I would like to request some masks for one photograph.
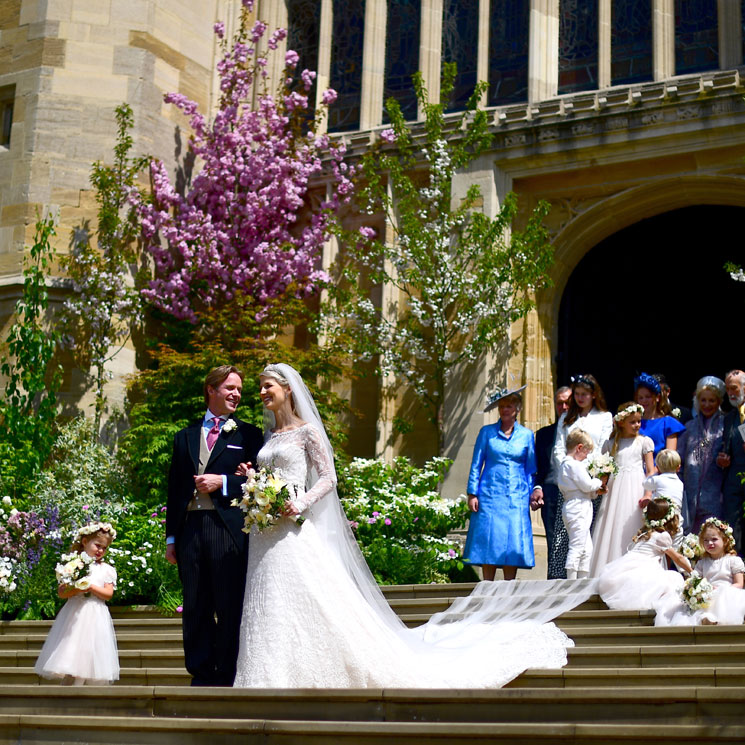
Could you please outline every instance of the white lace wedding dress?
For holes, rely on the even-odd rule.
[[[287,518],[274,527],[251,533],[236,686],[264,688],[353,688],[386,687],[409,688],[500,687],[529,667],[556,668],[566,665],[566,648],[574,644],[551,623],[544,623],[529,609],[536,601],[545,608],[545,582],[480,583],[476,592],[420,629],[410,630],[394,615],[371,578],[360,580],[339,548],[351,539],[352,551],[359,553],[345,520],[329,531],[323,510],[339,509],[334,468],[325,437],[314,424],[307,423],[296,429],[272,435],[258,455],[258,465],[270,467],[299,491],[295,502],[307,520],[300,526]],[[504,600],[491,597],[501,589],[523,597],[523,611],[504,620]],[[593,586],[579,583],[585,594],[562,603],[559,591],[553,604],[556,615],[595,591]],[[529,600],[525,600],[527,586],[538,586]]]

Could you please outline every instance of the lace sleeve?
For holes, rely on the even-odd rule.
[[[313,471],[315,480],[309,490],[303,495],[294,500],[294,504],[302,512],[329,492],[336,486],[337,482],[334,465],[325,447],[320,434],[315,427],[311,425],[304,428],[305,432],[305,449],[309,472]]]

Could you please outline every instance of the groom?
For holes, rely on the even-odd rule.
[[[204,387],[207,410],[204,417],[175,434],[168,486],[166,525],[167,544],[166,559],[177,566],[183,589],[183,641],[186,667],[195,686],[231,686],[235,676],[247,560],[248,540],[242,531],[243,515],[239,508],[230,506],[231,500],[239,496],[245,478],[234,475],[240,462],[255,463],[257,454],[263,443],[262,432],[256,427],[233,417],[241,398],[243,375],[235,366],[224,365],[211,370],[206,377]]]

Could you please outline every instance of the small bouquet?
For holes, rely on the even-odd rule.
[[[707,608],[711,601],[711,597],[714,589],[710,582],[695,571],[685,580],[684,586],[681,591],[681,598],[691,613],[697,610]]]
[[[59,584],[85,591],[89,589],[91,585],[90,572],[91,566],[95,561],[95,559],[82,550],[80,553],[61,554],[60,561],[55,568],[55,572],[56,578]]]
[[[618,467],[614,459],[611,455],[598,452],[599,453],[591,453],[588,457],[588,472],[591,477],[601,479],[605,477],[609,477],[618,473]]]
[[[680,553],[690,560],[695,561],[699,559],[703,556],[703,553],[698,536],[695,534],[689,533],[684,537],[680,547]]]
[[[292,498],[289,485],[277,476],[268,467],[263,467],[259,470],[251,472],[243,486],[243,497],[239,500],[232,500],[231,505],[239,507],[245,514],[243,532],[248,533],[255,524],[260,531],[269,526],[275,525],[281,518],[286,517],[283,513]],[[289,517],[301,526],[305,519],[301,516],[297,515]]]

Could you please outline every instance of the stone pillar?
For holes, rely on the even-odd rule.
[[[675,31],[674,0],[653,0],[652,11],[653,43],[653,76],[655,81],[664,80],[675,75]]]
[[[558,91],[559,57],[559,0],[531,0],[529,28],[528,96],[529,102],[541,101],[556,96]]]
[[[365,7],[365,20],[360,120],[360,129],[364,130],[379,126],[382,122],[384,96],[385,52],[387,9],[386,0],[367,0]]]
[[[321,8],[319,34],[319,48],[317,65],[316,109],[320,107],[322,103],[321,98],[324,91],[328,89],[330,85],[332,40],[333,30],[333,0],[321,0]],[[327,127],[327,120],[325,116],[318,128],[319,134],[325,132]]]
[[[441,57],[442,33],[443,0],[421,0],[420,48],[419,68],[422,73],[429,96],[430,103],[439,101],[440,95]],[[424,114],[420,107],[418,111],[418,118],[423,120]]]
[[[602,89],[610,87],[611,81],[611,0],[598,0],[598,89]]]
[[[718,30],[719,52],[719,68],[724,69],[731,69],[741,66],[743,62],[741,16],[741,4],[730,0],[718,0]]]
[[[261,20],[265,21],[268,27],[260,46],[262,53],[267,51],[267,41],[274,32],[280,28],[287,29],[289,23],[286,2],[275,2],[263,3],[261,9],[262,13]],[[285,39],[278,46],[277,50],[269,51],[267,68],[269,89],[273,91],[277,88],[284,74],[285,67],[284,63],[285,53],[287,49],[287,40]]]
[[[479,5],[479,19],[478,42],[477,67],[477,81],[489,81],[489,40],[490,18],[490,4],[489,0],[480,0]],[[488,90],[482,96],[480,102],[480,106],[486,106],[488,98]]]

